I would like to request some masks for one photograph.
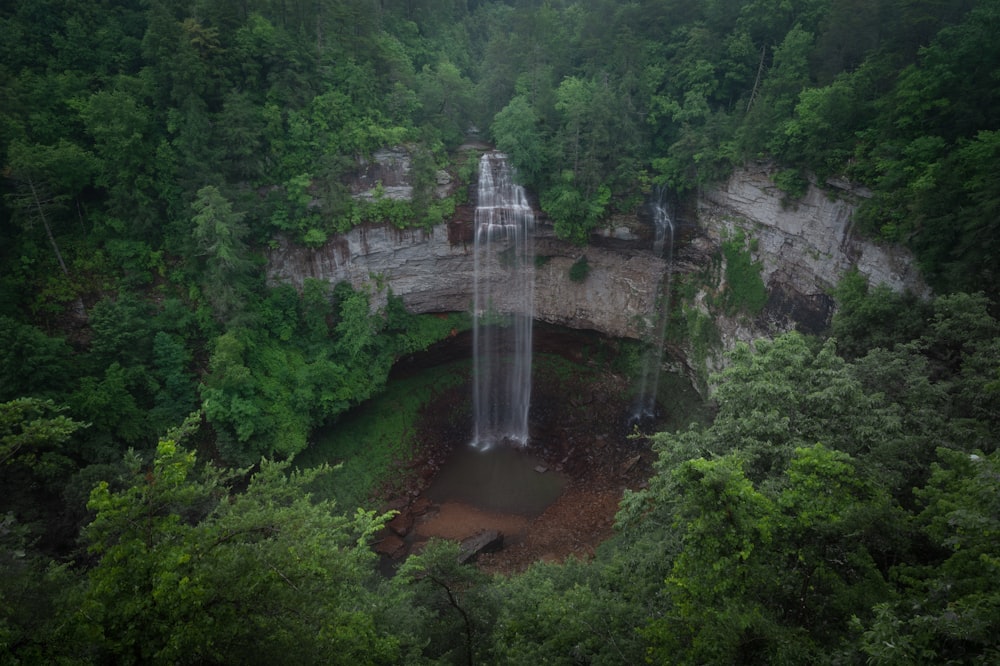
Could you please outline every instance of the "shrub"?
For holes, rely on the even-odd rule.
[[[573,263],[569,271],[569,277],[571,281],[579,283],[585,281],[589,273],[590,267],[586,255],[583,255]]]

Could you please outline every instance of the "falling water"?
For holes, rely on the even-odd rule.
[[[514,183],[512,170],[504,154],[490,151],[480,159],[477,208],[475,214],[475,281],[473,343],[474,366],[473,391],[474,429],[472,445],[484,450],[505,442],[520,446],[527,444],[531,383],[534,268],[532,234],[534,215],[523,188]]]
[[[655,230],[653,249],[658,256],[662,256],[666,248],[667,272],[659,287],[655,303],[657,308],[656,323],[650,343],[644,354],[638,389],[630,420],[633,424],[654,418],[662,361],[662,353],[669,316],[671,287],[674,232],[674,224],[667,201],[667,192],[665,188],[658,188],[655,200],[650,204]]]

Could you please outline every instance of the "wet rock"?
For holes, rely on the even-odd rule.
[[[497,552],[503,549],[503,533],[496,530],[484,530],[473,536],[466,539],[461,542],[461,551],[458,559],[459,563],[463,564],[473,562],[477,559],[480,554]]]
[[[411,514],[414,516],[421,516],[426,514],[431,507],[432,503],[430,499],[422,496],[415,500],[410,509]]]
[[[376,553],[395,559],[405,552],[405,543],[402,538],[392,534],[387,534],[376,544],[374,549]]]
[[[399,514],[387,523],[387,527],[395,534],[400,537],[405,537],[413,526],[414,519],[412,514],[408,511]]]
[[[622,465],[621,472],[623,476],[628,474],[641,460],[641,454],[637,454],[628,460]]]

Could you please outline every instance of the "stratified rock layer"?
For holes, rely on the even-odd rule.
[[[268,255],[268,278],[271,283],[290,283],[299,287],[310,278],[336,283],[347,281],[356,289],[371,291],[375,308],[384,303],[388,291],[401,298],[407,310],[417,313],[464,311],[471,310],[474,262],[472,245],[464,240],[465,234],[444,224],[428,230],[397,230],[386,226],[360,227],[335,238],[320,248],[299,247],[282,240]],[[596,330],[614,337],[641,337],[645,319],[653,311],[657,284],[665,269],[665,262],[651,253],[591,247],[582,248],[560,241],[542,228],[536,236],[535,314],[538,320],[576,328]],[[588,277],[580,283],[569,279],[570,267],[585,253],[589,268]],[[497,300],[494,304],[499,311],[506,310],[502,280],[492,290]]]
[[[773,169],[765,165],[752,165],[735,171],[725,184],[703,190],[689,208],[689,220],[679,220],[673,267],[674,275],[695,274],[704,282],[693,303],[714,321],[722,342],[697,369],[689,360],[693,352],[682,345],[672,350],[702,379],[725,364],[724,352],[740,341],[770,337],[793,328],[818,333],[827,327],[835,305],[829,292],[849,270],[858,270],[872,285],[885,284],[895,290],[929,294],[910,254],[901,247],[876,244],[855,234],[852,219],[858,203],[869,193],[832,180],[821,188],[811,184],[805,196],[792,202],[772,183]],[[373,309],[383,306],[390,291],[413,313],[471,311],[474,263],[472,243],[473,204],[460,205],[452,221],[429,229],[398,230],[387,226],[365,226],[337,236],[320,248],[300,247],[281,239],[268,255],[268,282],[301,285],[309,277],[333,283],[346,282],[371,294]],[[657,292],[668,266],[651,251],[651,233],[645,233],[643,216],[618,216],[612,232],[594,234],[595,243],[583,248],[558,240],[546,224],[537,224],[535,243],[536,262],[535,311],[537,320],[579,329],[591,329],[615,337],[643,339],[656,319]],[[752,316],[711,311],[712,294],[725,289],[724,270],[714,272],[719,284],[704,283],[714,273],[704,269],[725,259],[720,251],[722,241],[741,235],[747,239],[747,247],[769,292],[765,309]],[[352,187],[361,197],[374,182],[405,189],[408,163],[404,151],[388,151],[364,170]],[[570,267],[585,255],[589,271],[584,281],[570,280]],[[508,310],[502,282],[492,288],[497,311]]]
[[[855,235],[853,227],[853,215],[860,200],[871,195],[865,190],[834,181],[828,182],[826,190],[810,185],[804,197],[789,201],[771,180],[772,171],[764,167],[748,168],[737,170],[722,186],[704,191],[698,202],[698,220],[708,235],[718,241],[722,234],[740,229],[757,241],[756,257],[763,263],[762,277],[767,285],[804,295],[826,293],[851,269],[857,269],[872,285],[885,284],[896,291],[910,290],[921,294],[927,290],[917,270],[911,254],[899,246],[877,244]]]

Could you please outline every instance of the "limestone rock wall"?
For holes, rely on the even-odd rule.
[[[384,226],[356,228],[316,249],[296,246],[282,240],[267,256],[267,277],[270,284],[291,283],[299,288],[308,277],[334,283],[347,281],[355,288],[370,291],[375,308],[384,305],[388,291],[401,298],[408,311],[419,313],[471,310],[474,278],[474,255],[467,231],[454,225],[440,225],[429,230],[398,230]],[[649,253],[594,247],[580,248],[558,240],[543,226],[536,235],[536,254],[542,257],[536,267],[535,300],[536,319],[580,329],[592,329],[613,337],[641,337],[653,308],[658,282],[665,270],[665,262]],[[590,268],[587,279],[578,283],[569,279],[569,268],[584,253]],[[502,285],[497,285],[493,293],[503,294]]]
[[[702,192],[698,202],[698,219],[708,235],[717,240],[726,232],[740,228],[758,240],[757,256],[763,264],[763,277],[766,284],[803,294],[823,293],[833,287],[845,273],[854,267],[874,285],[882,283],[897,291],[909,290],[923,294],[928,291],[917,270],[912,255],[901,247],[880,245],[860,238],[853,233],[852,217],[859,201],[870,194],[864,190],[831,181],[825,191],[813,184],[802,199],[787,202],[784,195],[772,182],[770,169],[760,166],[737,170],[724,185]]]
[[[693,305],[712,321],[720,342],[706,354],[697,354],[689,342],[678,351],[702,389],[708,388],[707,376],[725,367],[725,353],[739,342],[749,342],[762,337],[771,337],[792,329],[821,333],[829,324],[835,305],[830,292],[847,272],[855,269],[873,285],[884,284],[897,291],[907,290],[926,297],[930,292],[919,273],[911,253],[899,246],[880,245],[857,236],[853,227],[853,215],[860,201],[870,193],[839,182],[828,182],[823,189],[812,183],[803,198],[791,201],[772,182],[773,171],[769,166],[755,165],[736,170],[725,183],[701,192],[695,205],[699,238],[691,246],[700,245],[702,262],[710,256],[719,257],[719,248],[725,239],[744,235],[754,261],[759,263],[769,298],[763,311],[752,317],[740,314],[728,315],[713,310],[709,304],[711,293],[726,287],[722,284],[706,285],[696,294]]]
[[[854,211],[867,192],[841,183],[810,186],[805,196],[791,203],[772,182],[773,170],[765,165],[750,165],[733,173],[726,183],[702,191],[677,221],[672,269],[675,279],[705,274],[707,266],[716,266],[717,284],[702,284],[692,300],[682,307],[698,310],[718,334],[706,351],[704,341],[685,341],[671,351],[688,368],[697,385],[708,391],[707,377],[724,366],[726,352],[738,342],[776,335],[794,328],[816,333],[827,327],[835,305],[829,293],[846,272],[855,268],[874,285],[884,283],[894,289],[929,294],[911,255],[900,247],[878,245],[855,235],[852,223]],[[290,283],[300,287],[307,277],[337,283],[345,281],[372,294],[373,308],[384,305],[388,291],[400,297],[408,310],[419,313],[471,310],[474,276],[472,237],[473,204],[461,205],[450,222],[427,230],[398,230],[385,226],[361,227],[333,238],[320,248],[305,248],[282,241],[268,253],[267,276],[270,283]],[[557,240],[548,226],[539,223],[535,240],[536,263],[535,306],[537,319],[574,328],[592,329],[611,336],[642,339],[655,323],[657,290],[667,271],[666,262],[651,252],[650,222],[641,214],[622,219],[585,249]],[[724,313],[712,304],[714,296],[726,289],[722,242],[739,234],[746,238],[753,260],[759,263],[768,298],[763,311],[754,315]],[[356,196],[366,196],[377,183],[393,195],[406,196],[409,161],[405,151],[397,148],[381,152],[362,167],[350,187]],[[584,254],[590,269],[586,281],[570,281],[570,267]],[[494,294],[503,294],[502,285],[495,286]],[[439,184],[448,186],[446,173]]]

